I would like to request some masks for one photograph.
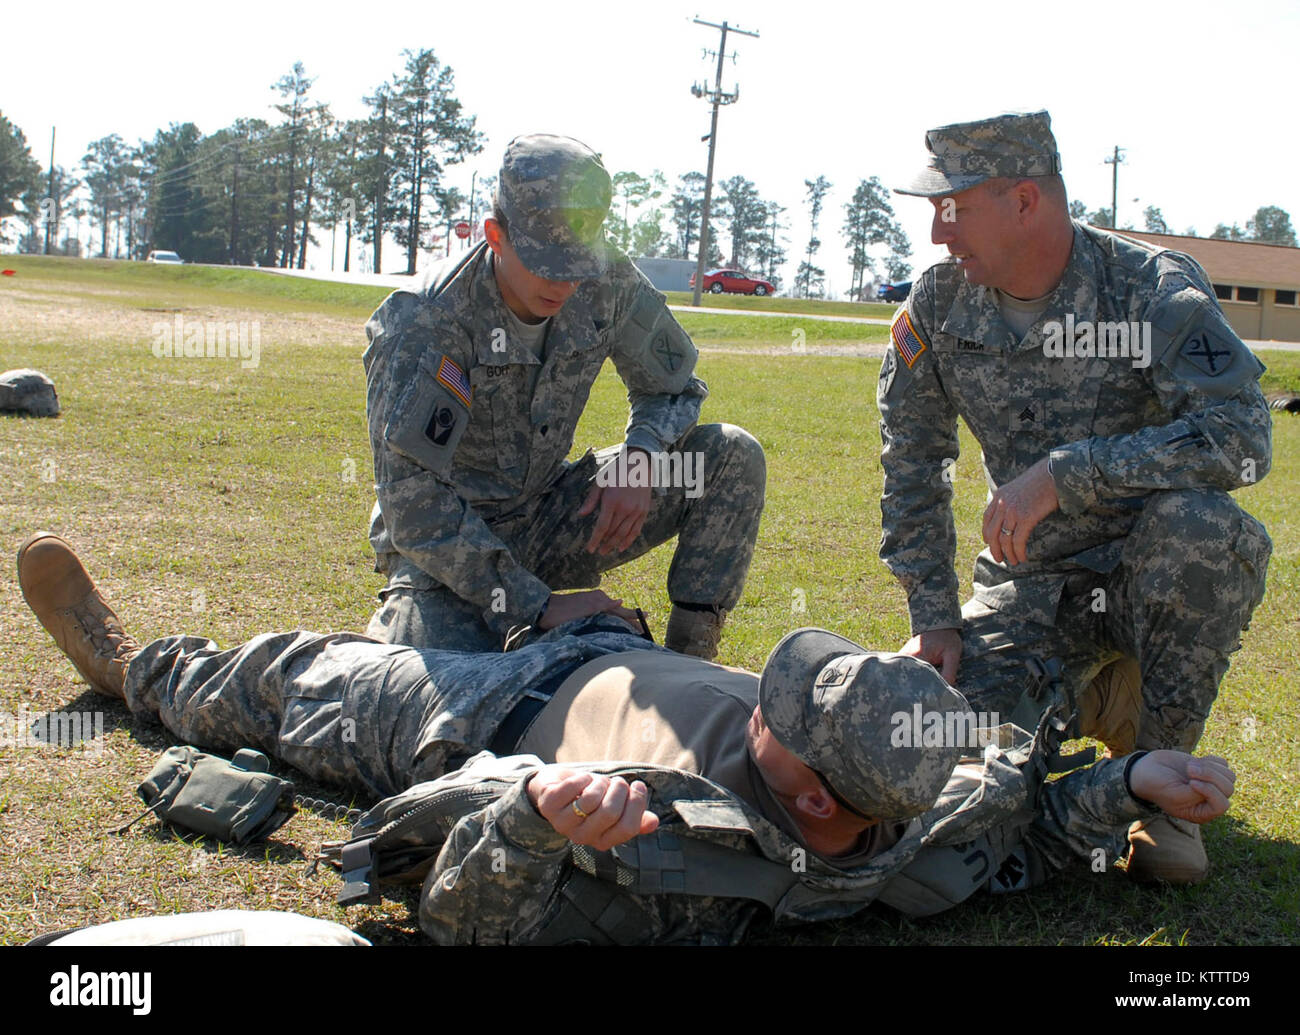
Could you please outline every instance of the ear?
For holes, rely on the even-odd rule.
[[[796,795],[795,802],[798,811],[810,819],[821,821],[828,820],[840,810],[838,805],[825,789],[819,785]]]
[[[1042,203],[1042,194],[1037,183],[1030,179],[1024,179],[1013,188],[1016,202],[1016,212],[1023,218],[1033,217],[1039,210]]]
[[[484,235],[491,250],[500,256],[502,243],[507,238],[498,221],[488,217],[484,222]]]

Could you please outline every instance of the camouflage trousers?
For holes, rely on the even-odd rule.
[[[297,631],[262,635],[225,651],[208,638],[172,635],[148,644],[129,662],[125,682],[126,702],[134,714],[160,722],[185,743],[228,754],[251,746],[300,770],[319,782],[382,798],[455,769],[490,743],[502,721],[534,686],[606,653],[656,649],[616,619],[604,616],[571,623],[509,653],[481,655],[384,644],[358,634]]]
[[[1271,543],[1262,524],[1239,508],[1226,493],[1210,490],[1153,492],[1124,544],[1121,561],[1110,573],[1084,572],[1067,578],[1054,628],[1026,621],[971,599],[963,608],[963,652],[957,684],[976,710],[1008,713],[1028,686],[1027,656],[1060,657],[1076,701],[1102,667],[1125,655],[1136,660],[1141,670],[1143,712],[1138,721],[1137,747],[1192,749],[1197,742],[1242,633],[1263,596]]]
[[[508,514],[488,520],[489,527],[508,547],[516,560],[554,591],[598,587],[603,572],[625,564],[676,536],[678,540],[667,578],[668,597],[675,603],[709,605],[729,610],[738,603],[751,562],[765,498],[766,469],[762,446],[742,428],[726,424],[698,425],[670,447],[669,452],[698,455],[702,465],[698,486],[675,485],[655,490],[649,512],[638,537],[625,551],[604,555],[585,551],[600,513],[577,517],[599,469],[618,456],[621,446],[612,446],[571,464],[547,491]],[[385,642],[470,651],[498,651],[503,638],[483,621],[483,609],[430,579],[430,588],[386,587],[380,594],[381,605],[368,623],[367,634]]]
[[[172,636],[148,644],[127,668],[126,701],[134,713],[158,720],[183,742],[229,755],[242,747],[253,747],[302,771],[318,782],[377,796],[390,795],[425,777],[417,774],[417,750],[433,684],[411,667],[419,664],[417,652],[350,634],[318,635],[307,631],[262,635],[237,648],[224,650],[202,637]]]

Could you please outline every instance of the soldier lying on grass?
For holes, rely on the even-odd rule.
[[[403,647],[352,634],[268,633],[229,651],[204,638],[172,635],[141,646],[127,635],[67,542],[43,532],[25,542],[18,555],[19,584],[35,614],[91,686],[196,745],[226,752],[255,746],[319,780],[377,796],[424,794],[421,782],[491,794],[454,823],[424,882],[420,926],[438,942],[733,942],[766,905],[778,922],[846,917],[878,899],[914,916],[937,912],[984,888],[997,892],[1035,885],[1076,858],[1119,854],[1129,822],[1162,811],[1200,824],[1226,812],[1235,776],[1224,760],[1161,749],[1103,761],[1044,783],[1056,744],[1050,704],[1035,741],[1011,750],[992,745],[963,762],[964,746],[945,736],[900,736],[899,715],[967,716],[970,706],[929,664],[908,656],[870,652],[830,632],[802,628],[781,639],[759,675],[670,652],[645,640],[613,615],[598,615],[547,632],[511,653],[471,653]]]

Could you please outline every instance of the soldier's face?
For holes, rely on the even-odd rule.
[[[1019,225],[1016,215],[1014,191],[998,195],[988,182],[964,191],[931,200],[935,210],[932,226],[932,243],[946,247],[956,259],[968,282],[991,287],[1001,287],[1012,266],[1018,246],[1017,232]]]
[[[759,707],[755,707],[747,728],[747,743],[749,752],[770,790],[779,797],[793,797],[817,785],[817,779],[812,770],[795,755],[778,742],[765,723]]]
[[[577,289],[582,281],[555,281],[536,276],[526,269],[508,240],[494,220],[488,220],[486,224],[488,242],[496,258],[496,278],[504,300],[514,314],[526,323],[535,323],[556,315]]]

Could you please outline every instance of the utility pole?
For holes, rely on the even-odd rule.
[[[706,138],[709,144],[705,191],[701,217],[701,228],[692,304],[698,307],[701,302],[702,285],[709,241],[709,223],[719,109],[720,105],[731,104],[738,100],[739,92],[738,87],[730,94],[722,93],[722,72],[728,31],[756,38],[760,34],[743,30],[730,25],[725,21],[720,25],[704,21],[696,17],[694,23],[721,30],[721,39],[717,55],[716,81],[712,91],[702,84],[692,84],[691,93],[697,97],[706,97],[712,101],[712,116],[710,133]],[[705,50],[706,57],[713,53]]]
[[[1124,159],[1121,146],[1115,145],[1113,157],[1104,160],[1104,164],[1111,164],[1113,168],[1112,197],[1112,229],[1119,229],[1117,210],[1117,180],[1118,166]]]
[[[45,225],[44,254],[49,256],[51,247],[51,224],[53,220],[53,211],[57,204],[54,198],[55,182],[54,156],[55,152],[55,136],[56,128],[52,126],[49,175],[47,196],[50,200],[50,205],[46,207],[45,216]]]

